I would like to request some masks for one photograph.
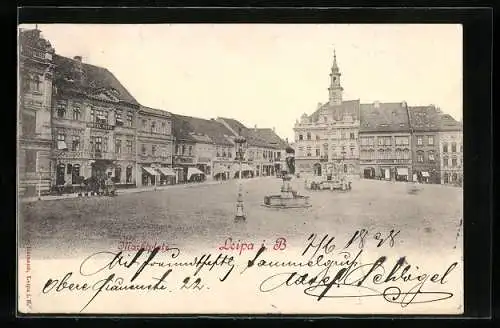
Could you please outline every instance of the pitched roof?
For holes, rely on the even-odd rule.
[[[171,115],[172,114],[168,112],[160,109],[157,109],[141,105],[140,110],[140,114],[147,113],[145,114],[150,114],[159,116],[170,117]]]
[[[344,101],[339,105],[333,105],[329,103],[324,104],[319,108],[310,116],[312,121],[313,122],[317,122],[320,118],[321,114],[324,114],[335,120],[342,120],[345,113],[352,116],[354,120],[359,119],[360,113],[360,100],[347,100],[349,101]]]
[[[123,102],[135,105],[140,105],[137,101],[111,72],[105,68],[85,63],[81,63],[81,73],[78,68],[80,63],[76,60],[58,55],[54,55],[53,59],[55,66],[55,77],[54,79],[56,87],[63,92],[66,91],[72,91],[88,95],[92,95],[104,91],[112,91],[116,97]]]
[[[410,122],[411,128],[415,131],[435,131],[439,130],[441,113],[439,109],[432,105],[430,106],[409,106],[408,111]]]
[[[461,131],[463,130],[463,126],[462,122],[460,122],[454,119],[451,115],[447,114],[442,114],[441,116],[440,114],[439,126],[439,130],[442,131]]]
[[[220,145],[233,145],[231,137],[232,135],[231,131],[225,127],[222,123],[214,120],[208,120],[194,117],[172,114],[173,120],[174,135],[179,139],[193,142],[208,143],[212,143]]]
[[[258,128],[255,132],[257,133],[256,134],[260,136],[260,138],[266,141],[268,145],[272,146],[277,148],[284,149],[288,146],[287,142],[285,141],[276,134],[273,129],[269,128]]]
[[[360,132],[409,132],[409,119],[405,103],[379,103],[375,104],[360,104]]]
[[[241,133],[241,135],[245,137],[248,145],[256,147],[269,148],[281,149],[286,148],[287,144],[270,128],[249,128],[237,120],[230,118],[219,118],[217,119],[222,120],[237,134]]]

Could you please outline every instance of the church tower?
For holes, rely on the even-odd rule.
[[[329,101],[330,105],[340,105],[342,102],[342,97],[343,89],[340,82],[341,72],[340,74],[339,68],[337,64],[336,53],[334,49],[334,59],[330,75],[330,87],[328,88],[329,92]]]

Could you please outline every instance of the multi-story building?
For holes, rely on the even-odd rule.
[[[284,167],[285,153],[287,143],[278,136],[273,129],[265,128],[258,128],[256,125],[253,129],[247,127],[237,120],[229,118],[217,118],[217,120],[225,125],[231,132],[234,136],[241,135],[246,138],[245,164],[244,169],[242,174],[246,174],[249,176],[268,176],[275,175],[281,171]],[[236,169],[232,175],[237,175],[238,171]]]
[[[119,184],[135,185],[136,177],[134,173],[136,162],[136,119],[139,108],[139,104],[112,73],[105,68],[83,63],[81,56],[76,56],[72,59],[61,56],[55,54],[54,61],[56,67],[55,71],[53,99],[52,104],[52,134],[54,138],[54,148],[52,154],[53,164],[53,185],[71,185],[78,184],[82,178],[109,176]]]
[[[443,114],[440,121],[439,142],[441,181],[442,184],[450,184],[463,185],[463,127],[461,123],[456,121],[454,118],[447,114]]]
[[[329,100],[324,104],[319,103],[315,112],[311,115],[303,114],[294,126],[295,137],[296,165],[299,173],[312,173],[319,176],[328,174],[333,167],[339,168],[349,175],[354,176],[359,174],[359,158],[358,135],[360,123],[360,100],[354,100],[344,101],[342,96],[343,90],[341,83],[341,74],[337,62],[335,52],[330,75]]]
[[[207,178],[224,179],[229,179],[234,168],[235,154],[234,137],[230,130],[222,123],[213,119],[208,120],[200,118],[177,115],[178,120],[182,120],[182,124],[188,131],[190,137],[196,141],[194,148],[195,164],[197,169],[204,173]]]
[[[382,103],[376,102],[372,104],[361,104],[361,120],[359,133],[360,155],[360,165],[362,177],[369,179],[377,179],[403,181],[411,181],[412,164],[411,153],[411,136],[409,123],[409,119],[406,102],[398,103]]]
[[[52,88],[54,68],[53,61],[54,50],[49,41],[45,40],[38,29],[19,31],[19,93],[18,128],[18,173],[19,181],[18,190],[20,195],[34,195],[38,188],[42,193],[50,189],[51,171],[50,153],[52,145],[51,114]]]
[[[412,135],[412,166],[413,170],[411,179],[416,178],[420,182],[441,184],[439,142],[440,117],[441,113],[439,109],[432,105],[429,106],[409,106],[408,109],[410,128]]]
[[[141,106],[138,114],[137,133],[137,142],[138,146],[136,178],[138,187],[139,186],[171,184],[175,183],[176,175],[172,166],[174,146],[172,130],[172,123],[171,114],[166,111],[143,106]],[[117,138],[115,149],[120,149],[123,147],[122,140]]]

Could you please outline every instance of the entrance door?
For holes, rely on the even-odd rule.
[[[64,164],[60,164],[57,166],[56,175],[56,185],[64,185],[65,181],[65,166]]]
[[[384,168],[384,176],[386,180],[390,180],[390,169],[386,168],[385,170]]]
[[[314,166],[314,175],[319,176],[323,175],[322,174],[321,164],[317,163]]]

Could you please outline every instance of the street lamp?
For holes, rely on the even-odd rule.
[[[245,142],[246,144],[246,140],[240,133],[235,139],[236,147],[237,151],[236,152],[236,158],[239,162],[239,179],[238,192],[236,208],[236,212],[235,221],[244,221],[246,218],[244,212],[244,208],[242,190],[242,164],[244,153],[244,149],[243,149]]]

